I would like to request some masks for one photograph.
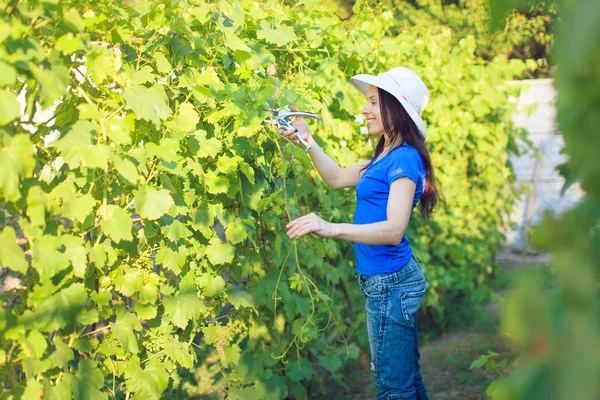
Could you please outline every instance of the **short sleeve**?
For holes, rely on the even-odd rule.
[[[417,186],[418,187],[421,176],[421,161],[419,155],[409,151],[399,151],[389,165],[387,173],[387,183],[390,185],[396,180],[403,177],[406,177],[414,181]]]

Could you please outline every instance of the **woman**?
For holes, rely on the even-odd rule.
[[[353,85],[367,97],[368,101],[362,112],[366,118],[370,135],[381,135],[373,159],[357,163],[347,168],[342,168],[323,151],[314,140],[303,118],[297,118],[294,124],[300,136],[312,146],[308,152],[317,170],[327,184],[333,188],[356,187],[357,201],[353,224],[336,224],[325,221],[313,213],[298,218],[288,224],[290,238],[314,233],[323,237],[344,239],[354,242],[357,278],[362,292],[366,298],[367,323],[372,362],[371,367],[374,372],[378,398],[428,399],[420,372],[416,316],[427,286],[421,267],[413,255],[405,233],[412,210],[420,200],[420,210],[423,216],[429,217],[438,199],[433,169],[428,151],[425,145],[426,129],[420,115],[429,98],[427,87],[414,72],[404,67],[398,67],[377,76],[361,74],[350,79]],[[294,131],[281,129],[280,133],[294,142],[299,143]]]

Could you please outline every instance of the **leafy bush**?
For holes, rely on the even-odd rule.
[[[585,197],[576,207],[561,216],[547,214],[542,224],[535,228],[532,243],[537,249],[553,252],[551,268],[553,275],[551,291],[546,286],[546,280],[530,276],[516,284],[507,298],[502,318],[504,331],[509,335],[520,353],[518,365],[506,379],[495,381],[487,390],[492,399],[597,399],[600,395],[600,388],[595,378],[600,372],[600,304],[599,287],[600,245],[598,229],[600,225],[600,187],[597,180],[600,175],[600,162],[597,156],[600,140],[597,127],[600,122],[600,77],[597,70],[600,59],[600,28],[595,18],[600,12],[600,4],[596,2],[579,2],[557,1],[561,20],[557,32],[555,57],[559,66],[555,75],[555,85],[558,91],[558,122],[566,144],[564,151],[570,159],[560,169],[567,179],[567,185],[578,179],[585,192]],[[507,6],[505,2],[495,1],[494,8],[498,20]]]

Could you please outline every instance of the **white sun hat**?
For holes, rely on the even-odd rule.
[[[405,67],[397,67],[376,76],[367,74],[362,74],[356,75],[351,78],[351,83],[366,97],[370,86],[375,86],[388,92],[394,96],[402,105],[416,125],[425,140],[426,134],[426,128],[424,123],[420,116],[423,110],[429,101],[430,96],[426,86],[416,73]]]

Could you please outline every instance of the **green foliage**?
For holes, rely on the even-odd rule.
[[[600,395],[600,388],[595,378],[600,372],[600,302],[599,289],[600,245],[598,228],[600,224],[600,188],[598,184],[600,165],[596,151],[600,143],[597,125],[600,121],[600,77],[597,70],[600,59],[600,28],[595,18],[600,12],[600,3],[593,1],[558,1],[561,22],[557,28],[556,59],[559,65],[555,77],[555,85],[558,91],[558,122],[566,144],[564,151],[568,156],[568,161],[561,169],[568,183],[578,180],[585,192],[585,198],[575,207],[561,216],[548,214],[532,235],[532,244],[538,248],[553,253],[551,289],[547,287],[547,281],[536,276],[526,276],[510,291],[502,318],[504,331],[509,334],[521,355],[521,361],[506,379],[497,381],[487,390],[492,399],[597,399]],[[500,12],[505,2],[497,1],[496,8]]]
[[[159,398],[164,393],[226,393],[232,398],[304,398],[308,380],[323,388],[328,379],[339,380],[345,363],[359,356],[355,340],[366,347],[360,294],[353,283],[352,244],[311,237],[291,242],[284,235],[288,220],[313,211],[334,222],[349,222],[354,208],[353,190],[333,192],[318,178],[306,154],[263,125],[264,109],[292,105],[321,114],[323,125],[313,127],[317,140],[343,167],[372,155],[373,146],[360,136],[356,117],[365,100],[349,86],[348,77],[360,72],[376,73],[401,64],[418,71],[434,95],[424,115],[429,127],[428,142],[447,203],[431,222],[423,223],[416,214],[408,233],[430,283],[425,303],[441,326],[445,303],[467,294],[472,302],[484,299],[489,291],[486,282],[493,273],[493,256],[503,239],[498,230],[514,199],[506,184],[513,179],[506,152],[514,147],[507,94],[519,92],[503,83],[524,72],[524,62],[498,57],[485,65],[476,54],[476,37],[456,38],[448,27],[426,25],[388,36],[395,22],[386,12],[362,2],[355,5],[355,17],[346,23],[320,4],[308,1],[293,7],[274,2],[220,2],[218,6],[200,2],[78,2],[64,1],[3,2],[0,23],[0,133],[1,263],[23,277],[23,287],[2,295],[6,305],[0,313],[2,376],[6,397],[91,398]],[[50,109],[50,118],[40,123],[35,111]],[[27,105],[22,113],[15,100],[21,92]]]

